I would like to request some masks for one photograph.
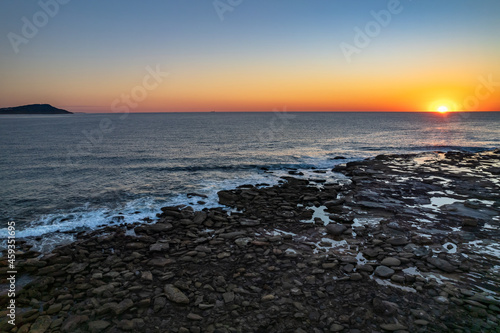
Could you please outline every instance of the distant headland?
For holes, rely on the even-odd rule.
[[[0,114],[39,114],[37,115],[44,114],[71,114],[73,113],[62,109],[56,108],[48,104],[32,104],[30,105],[18,106],[16,107],[0,108]]]

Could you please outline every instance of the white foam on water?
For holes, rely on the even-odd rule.
[[[16,231],[16,237],[20,238],[41,236],[47,234],[53,234],[57,232],[66,232],[78,230],[96,230],[99,226],[112,224],[113,217],[118,216],[122,216],[123,220],[114,223],[118,224],[139,222],[148,217],[155,217],[156,213],[160,212],[160,205],[151,199],[140,199],[129,202],[123,207],[115,209],[110,209],[104,208],[91,210],[86,206],[75,209],[70,212],[59,213],[44,215],[39,219],[30,223],[27,227]],[[0,229],[0,238],[7,238],[7,228]]]
[[[201,184],[201,188],[191,191],[207,196],[207,198],[195,196],[188,198],[185,193],[179,193],[164,201],[159,200],[148,197],[133,200],[117,208],[91,208],[89,204],[71,210],[44,215],[16,230],[16,238],[42,237],[41,241],[28,240],[37,250],[44,249],[52,249],[56,246],[66,244],[74,240],[74,236],[63,233],[78,231],[95,230],[103,226],[120,224],[143,223],[145,218],[156,219],[156,214],[161,212],[161,208],[166,206],[189,205],[196,210],[200,210],[206,207],[219,207],[228,208],[219,204],[217,192],[226,189],[232,189],[245,184],[260,184],[265,183],[271,185],[278,184],[279,178],[274,175],[265,173],[255,173],[246,177],[218,181]],[[8,233],[7,227],[0,230],[0,249],[6,248]],[[113,221],[114,216],[120,218]],[[206,202],[201,204],[197,201]]]

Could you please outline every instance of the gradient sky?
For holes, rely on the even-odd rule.
[[[364,29],[373,18],[370,11],[388,10],[388,0],[244,0],[220,19],[212,0],[174,0],[122,1],[73,0],[61,6],[55,15],[32,36],[19,45],[16,53],[9,38],[15,35],[22,37],[23,16],[33,23],[34,17],[43,20],[42,8],[37,1],[1,0],[0,7],[0,107],[37,103],[48,103],[71,111],[94,112],[112,112],[111,105],[124,106],[123,96],[132,92],[140,93],[148,66],[170,73],[157,87],[148,91],[143,101],[132,100],[131,112],[192,111],[271,111],[275,109],[294,111],[426,111],[445,105],[452,109],[489,111],[500,109],[500,0],[461,0],[447,1],[425,0],[400,0],[400,14],[392,14],[391,22],[372,38],[368,46],[361,48],[348,62],[339,45],[345,43],[355,46],[355,27]],[[237,0],[220,0],[220,3],[237,3]],[[49,3],[57,0],[41,0]]]

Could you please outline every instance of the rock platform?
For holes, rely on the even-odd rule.
[[[46,254],[37,253],[22,243],[17,255],[19,276],[29,281],[16,295],[17,312],[16,327],[7,323],[6,311],[0,312],[0,332],[282,332],[500,332],[500,150],[479,153],[437,152],[408,155],[384,155],[362,161],[338,165],[333,170],[314,170],[315,177],[301,176],[293,171],[277,186],[242,186],[236,189],[219,192],[219,202],[232,209],[214,208],[195,211],[189,206],[164,207],[153,223],[122,224],[78,234],[77,241]],[[4,294],[0,299],[1,309],[6,309],[8,298]],[[6,262],[2,260],[1,277],[5,276]]]

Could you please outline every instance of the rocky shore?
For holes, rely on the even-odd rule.
[[[111,226],[89,233],[80,233],[76,242],[42,255],[21,242],[17,253],[18,277],[29,281],[16,295],[16,327],[7,322],[7,295],[0,296],[0,332],[296,332],[500,332],[500,150],[473,154],[457,152],[386,156],[338,165],[333,170],[314,170],[311,177],[294,170],[277,186],[242,186],[233,190],[219,192],[219,201],[232,209],[213,208],[196,211],[187,206],[165,207],[151,223]],[[3,259],[0,277],[6,276],[7,262]]]

